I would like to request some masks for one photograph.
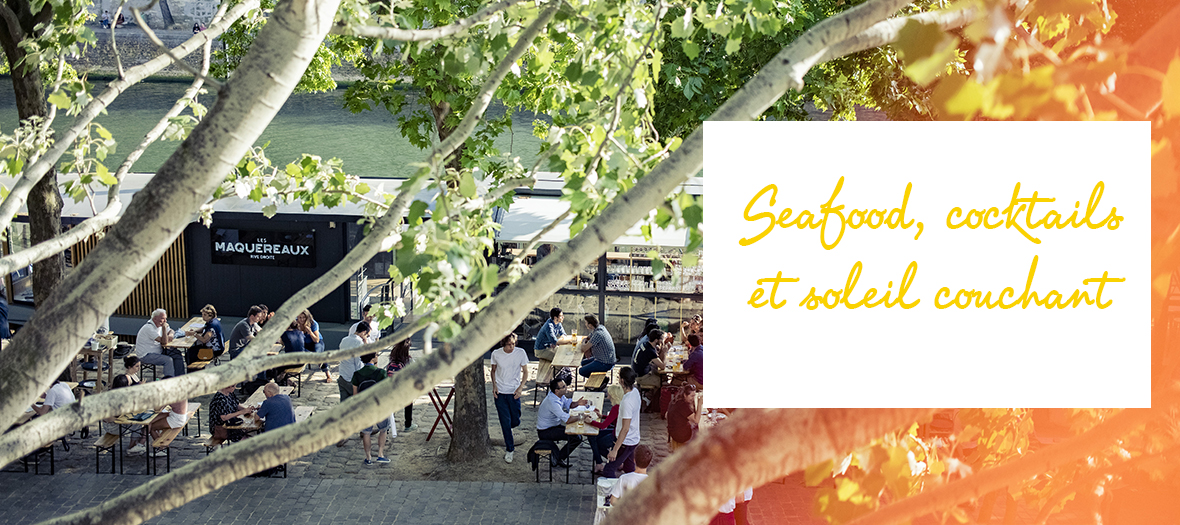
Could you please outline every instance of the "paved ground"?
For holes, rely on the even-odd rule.
[[[151,524],[182,523],[187,525],[281,523],[285,525],[371,523],[437,525],[462,524],[589,524],[594,513],[593,488],[588,485],[558,485],[526,483],[458,482],[294,478],[282,479],[259,479],[245,478],[147,522]],[[0,523],[17,524],[33,523],[90,507],[128,490],[144,481],[144,477],[83,474],[62,474],[54,477],[0,474],[0,508],[6,509],[0,517]]]

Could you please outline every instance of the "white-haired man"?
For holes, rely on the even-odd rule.
[[[174,332],[167,324],[167,315],[165,309],[156,309],[152,314],[151,318],[137,333],[135,348],[136,353],[142,362],[154,365],[163,365],[165,378],[186,374],[187,370],[184,357],[178,349],[166,347],[174,338]]]

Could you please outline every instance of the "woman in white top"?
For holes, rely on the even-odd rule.
[[[148,429],[151,434],[153,443],[166,430],[182,428],[188,421],[188,400],[182,400],[170,404],[170,409],[160,412],[149,424]]]

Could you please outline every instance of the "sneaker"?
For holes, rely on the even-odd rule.
[[[374,465],[374,462],[373,461],[369,459],[365,459],[364,461],[364,465],[366,466],[370,466]]]
[[[378,463],[389,463],[392,461],[382,456],[378,457],[375,461]]]
[[[404,427],[403,432],[411,432],[417,429],[419,425],[415,424],[411,424],[411,425]]]
[[[126,451],[128,455],[136,455],[141,454],[145,452],[146,448],[143,444],[138,444],[130,448]]]
[[[504,459],[506,463],[512,463],[514,455],[514,451],[507,451],[505,454]]]

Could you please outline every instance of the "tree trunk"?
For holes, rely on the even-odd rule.
[[[48,4],[36,17],[29,13],[27,4],[22,4],[14,11],[20,23],[23,34],[12,34],[12,28],[6,25],[0,32],[0,42],[3,46],[9,63],[19,119],[23,120],[33,117],[44,117],[48,114],[42,78],[39,67],[39,60],[29,58],[24,50],[17,45],[37,23],[43,23],[50,13]],[[55,238],[61,232],[61,219],[62,199],[57,187],[55,170],[51,169],[32,189],[27,201],[30,225],[30,243],[35,244]],[[63,271],[63,256],[59,252],[35,264],[33,268],[33,290],[35,298],[47,298],[61,280]],[[23,59],[25,64],[14,66]]]
[[[479,358],[464,368],[455,378],[455,396],[452,401],[454,408],[454,431],[447,457],[450,462],[480,461],[486,458],[490,447],[487,418],[487,399],[485,386],[483,358]]]

